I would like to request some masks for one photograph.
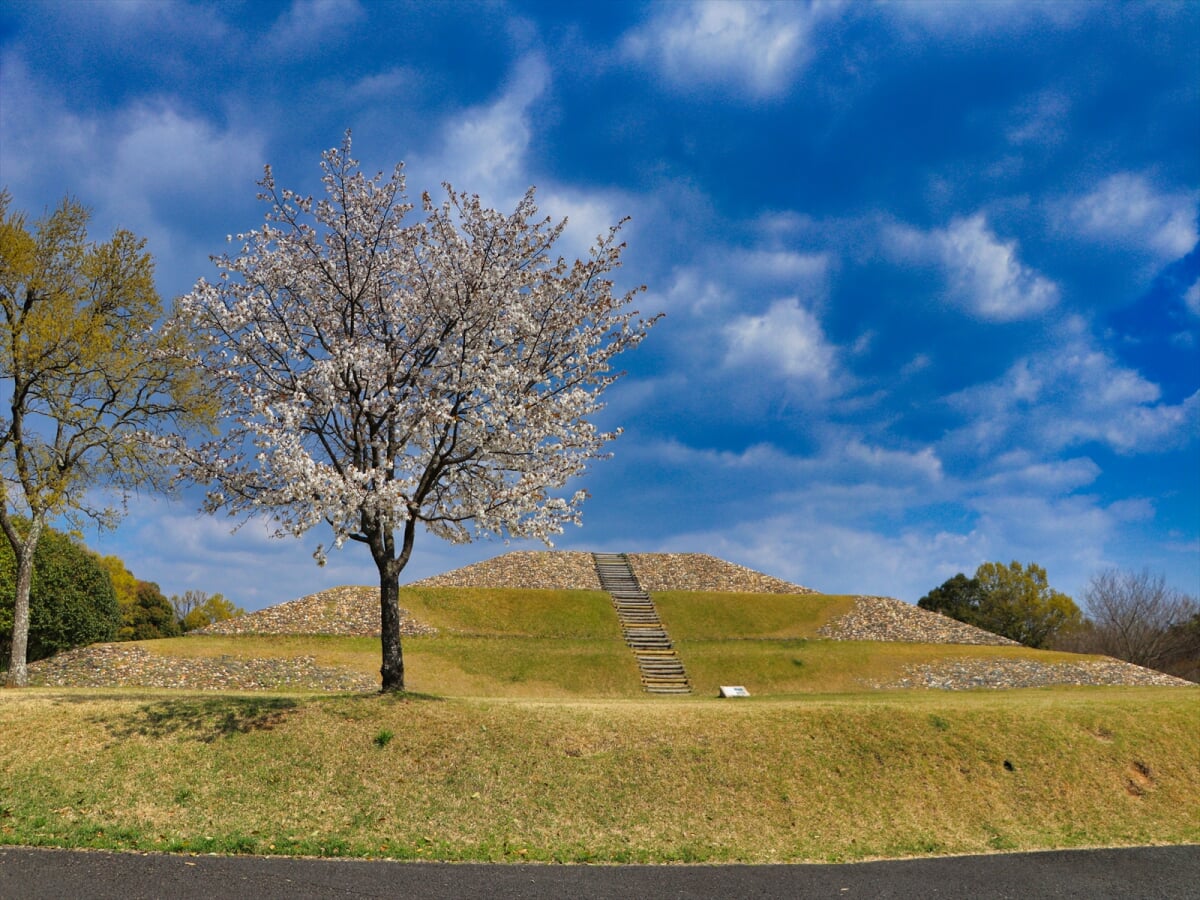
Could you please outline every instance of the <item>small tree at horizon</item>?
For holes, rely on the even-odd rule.
[[[182,632],[181,624],[175,618],[174,610],[170,602],[163,594],[159,584],[138,579],[135,590],[135,601],[131,606],[123,611],[122,627],[118,631],[117,639],[123,641],[137,641],[181,636]]]
[[[210,594],[204,591],[188,590],[182,595],[173,595],[170,599],[177,620],[184,633],[196,630],[214,623],[245,615],[246,611],[232,603],[220,593]]]
[[[511,214],[500,213],[447,185],[441,205],[423,195],[422,218],[409,223],[402,168],[367,179],[350,156],[349,133],[341,146],[322,155],[325,197],[318,200],[277,188],[269,166],[260,187],[269,211],[262,229],[239,237],[238,254],[213,258],[221,273],[216,284],[202,280],[178,304],[178,316],[197,325],[208,342],[199,357],[222,401],[229,428],[221,439],[196,446],[176,442],[183,475],[210,487],[206,508],[246,516],[267,512],[277,523],[276,536],[299,535],[324,522],[332,528],[334,547],[350,540],[366,544],[379,572],[383,692],[405,690],[398,601],[400,573],[410,559],[418,523],[440,538],[462,543],[484,535],[543,539],[578,521],[585,492],[552,495],[581,473],[618,432],[600,433],[592,422],[604,390],[619,376],[609,368],[614,355],[639,343],[652,323],[624,310],[636,291],[615,297],[607,274],[620,264],[619,224],[600,236],[587,259],[570,262],[549,255],[566,224],[538,218],[531,188]]]
[[[920,599],[917,604],[920,608],[935,611],[1034,648],[1045,648],[1058,636],[1082,625],[1082,614],[1070,597],[1049,587],[1046,569],[1033,563],[1023,566],[1016,560],[1007,565],[997,562],[986,562],[980,565],[971,579],[960,572]]]
[[[1088,649],[1148,668],[1168,670],[1171,663],[1184,664],[1190,658],[1195,669],[1195,661],[1200,655],[1200,600],[1168,585],[1164,576],[1144,569],[1139,572],[1110,569],[1096,574],[1090,580],[1083,597],[1092,627],[1087,636]]]

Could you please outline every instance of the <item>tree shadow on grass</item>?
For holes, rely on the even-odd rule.
[[[155,738],[177,735],[206,743],[254,731],[269,731],[286,719],[289,712],[300,705],[296,700],[284,697],[243,697],[239,696],[158,700],[140,707],[132,712],[116,717],[106,717],[101,720],[111,736],[122,740],[136,735]]]

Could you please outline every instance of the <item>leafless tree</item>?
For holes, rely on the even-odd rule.
[[[1142,666],[1161,669],[1181,654],[1180,641],[1190,632],[1189,623],[1200,614],[1200,601],[1167,585],[1165,578],[1144,569],[1140,572],[1112,569],[1094,575],[1085,591],[1084,599],[1092,626],[1090,644],[1098,652]]]

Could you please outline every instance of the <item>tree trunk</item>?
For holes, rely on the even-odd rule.
[[[405,691],[404,676],[404,666],[400,632],[400,617],[398,604],[399,584],[399,570],[395,565],[393,560],[389,564],[379,566],[380,577],[381,627],[382,663],[381,670],[381,693],[400,692]]]
[[[396,554],[395,535],[388,521],[364,513],[362,538],[369,546],[380,576],[380,597],[381,611],[380,624],[382,657],[381,674],[381,693],[401,692],[405,691],[404,667],[400,633],[399,594],[399,576],[410,558],[415,534],[415,519],[411,516],[405,521],[400,554]]]
[[[29,604],[33,570],[34,554],[43,524],[38,516],[34,516],[23,540],[15,539],[18,535],[5,516],[5,531],[12,547],[17,565],[10,661],[6,683],[7,687],[25,687],[28,683],[27,654],[30,613]]]

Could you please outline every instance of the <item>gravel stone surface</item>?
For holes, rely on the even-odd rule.
[[[284,658],[239,658],[227,656],[196,659],[158,656],[136,645],[118,643],[94,645],[66,652],[29,665],[30,683],[38,686],[171,688],[197,690],[277,690],[282,688],[333,692],[378,690],[378,680],[346,669],[317,666],[312,656]]]
[[[515,551],[412,583],[413,587],[500,587],[522,589],[576,590],[601,590],[591,553],[563,551]]]
[[[270,634],[313,634],[359,636],[379,636],[379,587],[342,586],[329,589],[269,608],[207,626],[191,633],[205,635]],[[401,634],[405,636],[436,634],[436,629],[418,622],[410,616],[407,610],[401,609]]]
[[[591,553],[574,551],[516,551],[416,582],[412,586],[465,587],[507,587],[527,589],[601,590]],[[630,553],[627,558],[643,590],[714,591],[760,593],[816,593],[812,590],[705,554],[693,553]]]
[[[917,688],[948,690],[995,689],[1060,685],[1105,686],[1163,686],[1198,687],[1194,683],[1162,673],[1113,659],[1060,663],[1047,663],[1025,659],[964,659],[906,667],[904,677],[888,682],[872,683],[872,687],[886,689]]]
[[[945,616],[895,599],[875,596],[859,596],[850,612],[822,627],[818,633],[823,637],[835,640],[854,641],[881,641],[923,643],[942,643],[975,645],[1020,646],[1017,642]]]
[[[813,589],[797,585],[709,555],[696,553],[656,553],[648,554],[634,553],[629,555],[630,565],[642,588],[648,591],[706,591],[781,594],[799,594],[818,593]]]

